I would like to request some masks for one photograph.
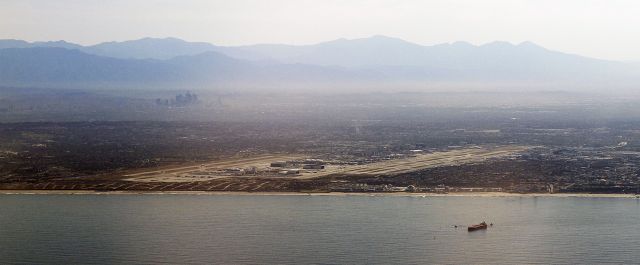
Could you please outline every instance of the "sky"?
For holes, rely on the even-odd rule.
[[[191,41],[202,41],[220,45],[243,45],[261,43],[309,44],[341,38],[358,38],[376,35],[386,35],[425,45],[462,41],[480,44],[496,41],[522,42],[531,41],[550,49],[604,59],[631,61],[640,61],[640,1],[632,0],[385,0],[135,0],[0,0],[0,39],[20,39],[32,41],[64,40],[86,45],[109,41],[119,41],[151,37],[175,37]]]

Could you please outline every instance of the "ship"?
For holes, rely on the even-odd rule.
[[[487,229],[488,225],[484,221],[479,224],[475,224],[475,225],[468,226],[468,230],[469,232],[478,230]]]

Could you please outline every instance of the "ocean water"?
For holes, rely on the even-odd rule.
[[[605,263],[622,264],[640,263],[640,200],[632,198],[484,197],[340,196],[233,195],[0,195],[0,264],[7,264],[323,264],[601,264]],[[495,224],[485,231],[467,232],[465,227],[455,229],[454,225],[467,226],[484,220]]]

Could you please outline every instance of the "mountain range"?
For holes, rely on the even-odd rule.
[[[427,85],[433,83],[484,83],[491,84],[536,83],[540,84],[606,86],[629,86],[640,80],[640,68],[638,64],[603,60],[549,50],[530,42],[524,42],[516,45],[506,42],[494,42],[478,46],[463,42],[448,43],[430,46],[425,46],[386,36],[374,36],[360,39],[342,39],[310,45],[261,44],[245,46],[221,46],[200,42],[189,42],[174,38],[149,38],[120,42],[107,42],[90,46],[84,46],[63,41],[43,42],[29,42],[18,40],[0,40],[0,86],[36,85],[43,86],[164,86],[180,87],[197,86],[202,88],[228,86],[275,86],[287,84],[300,85],[353,85],[364,86],[383,83],[398,86],[405,84]]]

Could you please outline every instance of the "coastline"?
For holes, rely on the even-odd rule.
[[[144,191],[109,191],[77,190],[0,190],[0,195],[198,195],[221,196],[227,196],[231,195],[238,196],[359,196],[380,197],[389,196],[412,197],[532,197],[546,197],[569,198],[575,197],[584,198],[636,198],[635,194],[602,194],[580,193],[518,193],[496,192],[462,192],[442,194],[434,193],[411,193],[405,192],[383,193],[335,192],[305,193],[307,192],[247,192],[199,191],[154,191],[150,192]]]

